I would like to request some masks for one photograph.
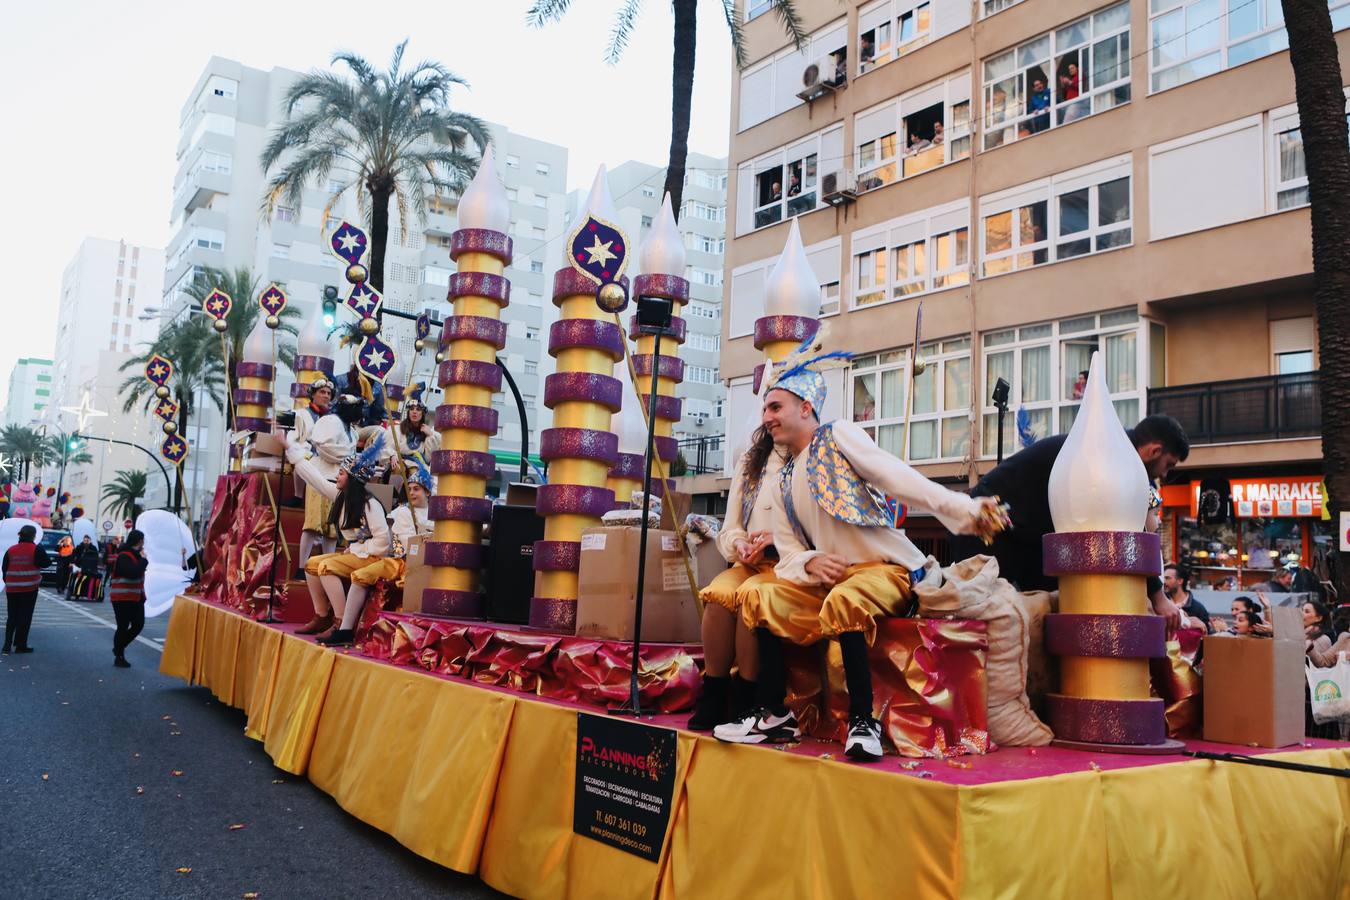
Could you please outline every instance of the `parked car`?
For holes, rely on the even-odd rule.
[[[58,583],[58,568],[60,559],[59,544],[63,538],[70,538],[71,534],[67,529],[43,529],[43,534],[40,544],[45,551],[49,558],[48,566],[41,571],[41,584],[45,586],[54,586],[64,591],[65,583]],[[68,570],[68,565],[64,568]]]

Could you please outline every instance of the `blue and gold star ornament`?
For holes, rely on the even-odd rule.
[[[213,327],[216,332],[223,334],[228,328],[226,318],[232,308],[233,302],[230,295],[216,288],[203,300],[203,310],[214,320]]]
[[[187,455],[188,447],[184,439],[176,434],[168,434],[161,445],[161,455],[167,460],[175,464],[181,463]]]
[[[156,386],[165,386],[172,375],[174,370],[172,362],[159,354],[154,354],[146,364],[144,372],[146,379]]]
[[[364,230],[344,220],[333,233],[330,239],[330,246],[333,252],[347,263],[348,267],[345,274],[348,281],[353,284],[365,283],[368,273],[363,260],[369,249],[370,243]]]
[[[267,288],[259,297],[259,306],[270,316],[279,316],[286,307],[288,302],[287,294],[275,283]]]
[[[429,313],[425,311],[417,317],[415,324],[415,340],[414,344],[415,350],[419,352],[424,349],[425,343],[431,332],[431,321]]]
[[[373,318],[382,304],[382,295],[370,287],[368,283],[363,282],[354,285],[346,303],[350,308],[363,318]]]
[[[383,341],[376,335],[368,335],[357,356],[359,369],[375,381],[383,382],[392,370],[396,361],[396,356],[393,348]]]
[[[573,231],[568,240],[569,262],[574,269],[597,284],[596,301],[603,310],[616,313],[626,308],[628,301],[627,290],[621,279],[626,267],[628,240],[619,226],[589,214]]]
[[[158,401],[153,411],[155,415],[165,421],[175,421],[180,406],[170,399],[165,398]]]

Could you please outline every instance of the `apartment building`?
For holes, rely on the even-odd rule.
[[[18,359],[11,371],[4,413],[4,425],[32,427],[40,423],[43,412],[51,402],[52,378],[52,360],[33,357]]]
[[[831,343],[856,354],[851,369],[834,373],[829,414],[860,422],[882,446],[934,478],[963,486],[994,464],[1000,450],[992,388],[1001,377],[1012,392],[1001,451],[1014,453],[1024,439],[1014,422],[1022,412],[1028,439],[1067,431],[1078,408],[1079,374],[1100,351],[1113,401],[1126,426],[1150,411],[1175,415],[1193,440],[1191,457],[1166,488],[1165,555],[1195,562],[1201,582],[1262,580],[1279,558],[1323,566],[1332,531],[1320,518],[1320,421],[1306,180],[1287,44],[1278,2],[1199,0],[873,0],[863,3],[799,2],[809,39],[796,50],[762,1],[743,7],[750,64],[733,79],[722,374],[730,380],[728,420],[751,417],[752,327],[762,310],[763,281],[796,217],[822,289],[821,315],[831,325]],[[1200,498],[1232,501],[1233,518],[1219,524],[1197,524]],[[908,397],[908,361],[922,302],[919,356],[928,363]],[[1350,42],[1350,1],[1332,0],[1332,17],[1343,51]],[[941,531],[920,515],[909,526],[940,544]]]
[[[258,69],[212,56],[190,92],[182,110],[171,213],[174,235],[167,250],[164,305],[165,320],[197,311],[183,290],[209,266],[219,268],[249,267],[262,284],[274,281],[285,287],[292,305],[307,316],[319,314],[324,287],[332,285],[344,298],[348,290],[339,260],[330,253],[325,239],[343,218],[363,222],[351,191],[329,209],[333,196],[345,185],[340,172],[306,190],[297,208],[280,204],[269,218],[260,214],[267,178],[257,161],[271,133],[283,121],[282,98],[301,73],[281,68]],[[494,125],[491,129],[499,170],[511,201],[515,262],[506,274],[512,280],[512,298],[502,317],[508,324],[508,343],[502,354],[525,399],[533,432],[548,424],[548,410],[542,406],[542,383],[536,373],[545,300],[551,293],[552,259],[544,260],[549,236],[561,232],[568,152],[563,147],[523,136]],[[450,236],[456,228],[456,197],[436,197],[424,216],[402,223],[393,209],[384,278],[386,309],[415,314],[428,309],[438,321],[449,312],[445,293],[454,265],[449,256]],[[193,450],[187,469],[196,506],[206,508],[223,460],[222,416],[208,401],[186,435]],[[521,434],[515,402],[499,396],[502,428],[492,445],[505,472],[516,473]],[[385,335],[402,359],[391,380],[403,381],[413,342],[412,322],[387,315]],[[432,350],[419,359],[412,380],[435,383]],[[276,395],[287,408],[291,376],[280,369]],[[339,371],[351,364],[349,349],[334,353]]]
[[[687,324],[687,337],[679,352],[686,369],[678,394],[683,398],[683,417],[673,430],[690,473],[720,471],[724,464],[726,433],[724,412],[725,390],[719,372],[724,268],[727,160],[691,152],[687,161],[681,209],[677,219],[686,252],[686,271],[682,274],[690,283],[690,302],[682,314]],[[609,174],[610,187],[619,215],[630,234],[644,242],[663,204],[665,168],[631,160],[614,167]],[[630,264],[637,266],[636,254]]]

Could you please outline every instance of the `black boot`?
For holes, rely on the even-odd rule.
[[[719,677],[703,675],[702,692],[694,713],[687,722],[687,726],[690,730],[701,731],[709,731],[728,720],[727,707],[728,696],[732,679],[728,676]]]
[[[731,689],[731,710],[732,720],[738,719],[744,714],[754,708],[756,699],[757,682],[746,680],[738,675],[733,678]]]
[[[317,643],[327,646],[346,646],[354,644],[354,630],[338,628],[326,637],[321,637],[317,639]]]

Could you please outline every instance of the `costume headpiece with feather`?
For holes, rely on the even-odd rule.
[[[826,384],[823,372],[850,360],[852,356],[848,351],[824,351],[824,342],[829,330],[823,326],[815,336],[804,341],[783,360],[773,366],[772,372],[768,373],[764,393],[776,389],[785,390],[810,403],[817,416],[821,414],[826,396]]]

